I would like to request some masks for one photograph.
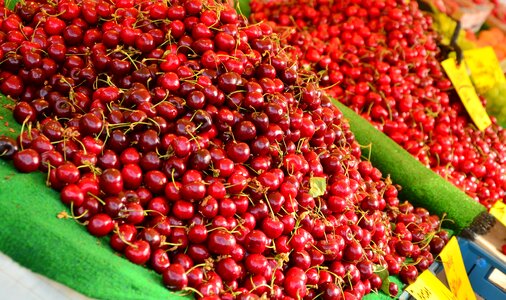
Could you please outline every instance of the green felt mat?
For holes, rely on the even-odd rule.
[[[380,132],[367,121],[345,106],[337,101],[333,100],[350,122],[350,128],[354,133],[357,141],[367,147],[363,148],[363,156],[369,157],[374,166],[381,170],[384,176],[389,175],[395,184],[399,184],[402,188],[399,193],[399,198],[409,200],[413,205],[427,208],[431,213],[443,216],[448,220],[444,226],[454,230],[457,234],[470,225],[477,216],[486,211],[486,208],[449,182],[423,165],[410,154],[384,134]]]

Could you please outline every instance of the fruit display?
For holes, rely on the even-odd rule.
[[[497,0],[490,0],[494,7],[492,11],[492,17],[494,21],[494,23],[500,26],[501,28],[506,29],[506,3],[503,2],[505,1]],[[479,0],[473,0],[476,1],[481,1]]]
[[[439,48],[440,39],[433,29],[431,17],[420,10],[416,1],[348,1],[330,2],[325,0],[315,1],[266,1],[256,0],[251,2],[251,19],[258,22],[263,21],[274,26],[294,58],[299,60],[302,68],[312,71],[320,79],[319,83],[329,94],[359,113],[426,165],[488,208],[504,198],[506,183],[505,169],[506,155],[506,132],[493,118],[493,124],[482,132],[475,127],[440,65],[440,61],[447,58]]]
[[[427,269],[450,238],[439,217],[398,198],[398,186],[369,162],[361,159],[361,149],[342,114],[318,85],[317,77],[293,60],[272,27],[265,23],[250,23],[230,6],[219,2],[194,0],[170,1],[118,0],[80,1],[67,0],[58,2],[28,1],[18,3],[13,10],[2,8],[0,27],[0,91],[14,100],[12,115],[23,129],[16,139],[5,137],[0,138],[0,157],[10,160],[20,173],[41,172],[47,173],[47,185],[60,192],[60,201],[70,208],[61,218],[73,218],[95,237],[106,237],[111,248],[134,264],[147,266],[161,275],[161,283],[171,290],[190,292],[202,299],[359,299],[376,290],[395,297],[401,289],[387,277],[395,274],[405,283],[412,283],[420,272]]]
[[[493,48],[497,58],[500,62],[506,60],[506,42],[505,33],[497,27],[492,27],[489,29],[485,29],[475,34],[475,33],[466,30],[466,37],[470,42],[474,43],[476,47],[483,47],[490,46]]]
[[[487,111],[492,115],[496,117],[497,121],[501,126],[506,127],[506,87],[506,83],[500,83],[502,84],[497,84],[485,93],[484,97],[485,96],[487,100]]]
[[[462,30],[458,37],[457,42],[462,50],[471,49],[478,47],[484,47],[489,46],[493,47],[497,57],[500,62],[506,58],[505,33],[506,26],[500,24],[500,22],[493,16],[496,15],[499,7],[496,0],[494,4],[487,0],[474,0],[476,5],[492,5],[494,8],[492,15],[488,18],[486,23],[481,25],[475,30],[468,28],[462,28]],[[442,3],[442,1],[434,1],[433,11],[430,12],[433,19],[433,27],[446,43],[453,33],[455,26],[455,18],[450,17],[451,15],[456,16],[447,6],[451,6],[448,0]],[[457,10],[458,4],[455,3],[453,10]]]

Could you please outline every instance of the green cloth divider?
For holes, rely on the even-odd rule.
[[[382,171],[384,176],[389,175],[394,183],[399,184],[402,188],[399,193],[399,198],[408,200],[415,206],[424,207],[434,214],[441,216],[445,215],[444,227],[452,229],[458,234],[465,228],[470,226],[473,221],[477,216],[486,211],[486,208],[449,182],[425,166],[417,160],[409,153],[383,133],[378,130],[366,120],[338,101],[333,98],[333,103],[340,109],[349,121],[351,129],[359,143],[364,147],[362,153],[364,157],[369,157],[373,165]]]
[[[38,172],[27,174],[18,173],[11,163],[0,159],[0,251],[4,253],[20,264],[34,271],[63,284],[91,298],[114,300],[131,300],[192,299],[171,292],[164,287],[160,275],[148,269],[134,264],[116,254],[109,245],[107,238],[96,238],[89,234],[85,227],[70,219],[57,219],[58,213],[69,210],[59,199],[59,193],[45,186],[45,174]],[[0,134],[15,137],[21,128],[14,120],[10,111],[4,105],[12,102],[2,96],[0,102]],[[14,129],[14,134],[9,128]]]

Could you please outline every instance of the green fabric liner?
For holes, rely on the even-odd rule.
[[[425,166],[392,140],[374,127],[367,121],[343,104],[334,99],[334,104],[338,106],[348,120],[352,131],[355,135],[356,139],[363,147],[363,156],[369,157],[374,166],[381,170],[384,176],[389,175],[394,183],[399,184],[402,188],[399,194],[399,198],[409,200],[413,205],[426,208],[432,213],[441,216],[446,215],[447,222],[444,222],[444,226],[454,230],[458,234],[463,229],[469,226],[476,216],[486,211],[486,208],[449,182]]]

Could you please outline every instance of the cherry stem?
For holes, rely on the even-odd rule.
[[[74,204],[73,200],[70,204],[70,209],[72,218],[79,224],[84,226],[87,225],[88,221],[82,222],[79,221],[79,219],[83,217],[89,212],[87,208],[81,215],[77,216],[75,216],[73,206],[74,208]]]
[[[201,292],[194,288],[190,287],[186,286],[188,287],[186,287],[183,289],[187,292],[186,293],[182,293],[182,295],[187,295],[191,294],[191,292],[195,293],[199,295],[199,298],[205,297],[204,296]]]
[[[92,193],[88,192],[87,194],[93,198],[94,198],[98,201],[103,205],[105,205],[105,201],[104,201],[97,196]]]
[[[127,245],[137,249],[138,246],[128,241],[124,238],[124,236],[121,231],[120,231],[118,226],[116,222],[115,227],[115,231],[120,239],[121,241]]]

